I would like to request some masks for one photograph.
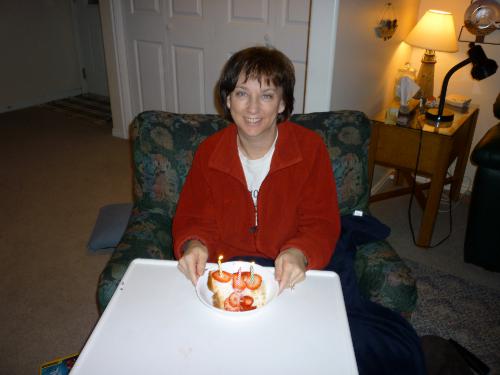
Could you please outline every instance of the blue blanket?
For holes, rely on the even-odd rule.
[[[390,229],[374,217],[366,215],[360,216],[346,215],[341,218],[342,232],[332,259],[326,269],[334,271],[340,276],[353,343],[358,366],[359,374],[395,374],[418,375],[426,373],[424,358],[419,338],[412,326],[399,314],[371,301],[360,293],[354,269],[354,263],[356,247],[368,242],[385,239],[390,234]]]

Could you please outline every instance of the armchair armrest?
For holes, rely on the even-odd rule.
[[[134,207],[126,230],[123,237],[108,262],[99,280],[97,296],[100,312],[104,310],[130,263],[137,258],[173,259],[173,253],[171,233],[172,220],[180,191],[191,165],[194,153],[201,141],[227,125],[227,121],[216,115],[187,115],[156,111],[147,111],[136,116],[131,126],[130,133],[132,144],[132,153],[134,173],[133,187],[134,199]]]
[[[174,259],[173,253],[171,233],[171,224],[172,220],[170,216],[160,208],[142,209],[140,207],[134,206],[125,232],[120,242],[108,262],[99,279],[97,296],[100,313],[102,313],[107,305],[129,265],[135,258],[158,259]]]
[[[416,282],[411,274],[411,270],[404,262],[388,242],[384,240],[380,241],[375,241],[359,246],[356,253],[355,268],[356,273],[360,290],[365,296],[373,301],[400,313],[408,319],[416,308],[417,294]]]

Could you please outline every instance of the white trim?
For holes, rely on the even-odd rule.
[[[393,178],[393,174],[396,170],[392,168],[386,170],[384,174],[376,183],[372,184],[371,193],[370,191],[370,196],[375,194],[379,192],[379,191],[388,180]]]
[[[16,102],[15,104],[2,106],[0,108],[0,113],[2,113],[25,108],[35,106],[46,103],[52,101],[66,98],[82,94],[82,88],[76,88],[74,89],[58,92],[44,95],[40,97],[34,98],[28,100]]]
[[[99,2],[103,35],[105,54],[106,66],[108,77],[110,101],[112,114],[113,124],[112,135],[121,138],[128,139],[129,135],[129,126],[133,119],[131,105],[125,42],[125,33],[123,25],[122,8],[122,0],[103,0]]]
[[[336,40],[340,0],[311,0],[311,10],[308,52],[304,106],[305,113],[321,111],[329,111],[331,107],[332,87]]]
[[[370,194],[371,195],[377,194],[383,186],[388,180],[394,180],[394,175],[395,169],[390,167],[384,174],[372,187]],[[471,182],[469,177],[464,176],[464,180],[462,183],[460,191],[461,195],[468,194],[470,195],[471,191]],[[420,184],[428,183],[432,180],[426,176],[416,175],[416,182]],[[445,191],[449,191],[450,187],[450,183],[443,186],[443,194]]]

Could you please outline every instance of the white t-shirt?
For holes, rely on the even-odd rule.
[[[257,206],[258,193],[262,183],[269,171],[272,157],[274,152],[278,134],[277,134],[275,139],[272,145],[266,154],[261,158],[252,160],[245,157],[239,149],[239,157],[242,164],[243,169],[247,184],[247,188],[251,194],[255,207]]]

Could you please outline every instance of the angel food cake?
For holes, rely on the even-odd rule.
[[[209,289],[213,294],[213,306],[228,311],[239,312],[252,310],[264,306],[266,302],[266,298],[265,285],[260,274],[248,272],[241,272],[241,268],[237,273],[231,273],[220,270],[215,270],[210,272],[207,283]]]

